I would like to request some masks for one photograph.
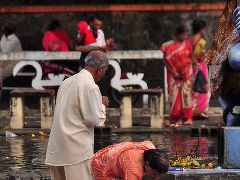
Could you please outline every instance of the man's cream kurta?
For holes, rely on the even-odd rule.
[[[55,166],[60,166],[71,165],[79,163],[88,159],[92,158],[94,154],[93,150],[94,146],[94,126],[104,123],[106,117],[105,112],[105,107],[102,103],[102,97],[99,88],[95,83],[91,73],[84,69],[77,74],[65,80],[59,88],[56,102],[56,106],[54,114],[54,119],[48,144],[45,164]]]

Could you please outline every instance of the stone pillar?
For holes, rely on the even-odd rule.
[[[24,102],[23,97],[11,97],[10,108],[11,113],[10,128],[13,129],[22,129],[24,125]]]
[[[163,100],[163,96],[162,94],[160,95],[151,96],[150,102],[151,106],[151,128],[162,128],[163,126],[163,113],[164,107],[163,107],[164,105]]]
[[[120,112],[120,127],[123,128],[131,128],[132,126],[132,100],[130,95],[126,96],[123,96],[122,101],[121,99]]]
[[[54,97],[41,97],[40,100],[40,104],[41,120],[41,128],[44,129],[51,129],[52,124],[53,120],[54,103],[53,98]]]

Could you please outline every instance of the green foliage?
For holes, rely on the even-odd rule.
[[[0,0],[0,5],[71,5],[75,4],[84,5],[94,5],[121,4],[173,4],[192,3],[208,3],[225,2],[225,0],[210,0],[212,1],[206,0]]]

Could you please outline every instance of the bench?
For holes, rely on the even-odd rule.
[[[135,89],[131,90],[125,90],[121,91],[122,99],[121,98],[120,113],[120,127],[123,128],[131,128],[132,126],[132,95],[142,95],[146,94],[149,95],[150,103],[150,108],[151,120],[150,125],[151,123],[151,128],[162,128],[163,126],[164,105],[163,98],[163,90],[161,89]]]
[[[10,122],[10,128],[13,129],[20,129],[24,128],[24,98],[27,97],[35,96],[36,97],[40,97],[40,107],[41,127],[43,129],[50,129],[52,125],[53,119],[53,115],[55,103],[55,91],[53,90],[12,90],[10,93],[11,100],[10,101],[10,115],[11,113]]]

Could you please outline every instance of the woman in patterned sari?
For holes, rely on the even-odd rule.
[[[188,32],[187,28],[183,25],[180,25],[176,28],[175,39],[167,42],[162,45],[160,49],[164,52],[164,63],[167,69],[167,77],[169,98],[170,110],[171,111],[170,116],[170,123],[167,119],[164,124],[167,126],[174,122],[175,124],[180,125],[182,124],[182,120],[185,120],[184,124],[188,125],[192,125],[192,85],[193,81],[192,66],[192,47],[191,42],[187,40]]]
[[[196,62],[196,63],[193,67],[193,72],[195,78],[199,70],[202,71],[205,78],[208,81],[208,68],[205,61],[206,55],[206,48],[207,42],[201,37],[206,33],[205,29],[206,25],[205,21],[198,19],[200,20],[194,20],[192,24],[192,28],[193,34],[191,38],[191,40],[193,47],[193,56]],[[202,93],[202,94],[195,92],[193,92],[193,116],[199,116],[204,118],[208,118],[207,111],[208,111],[208,107],[210,96],[211,95],[210,90],[209,83],[208,83],[206,89],[207,89],[207,93]]]

